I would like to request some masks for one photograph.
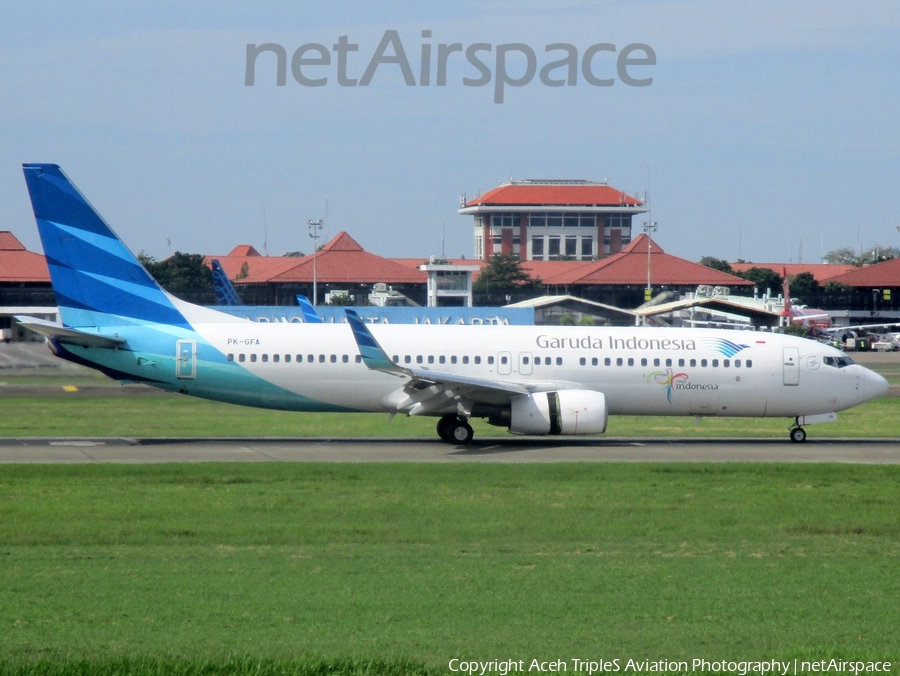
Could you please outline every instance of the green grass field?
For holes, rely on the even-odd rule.
[[[4,396],[0,401],[7,415],[0,416],[0,437],[55,436],[204,437],[435,437],[435,418],[398,417],[390,422],[386,414],[330,414],[279,412],[235,406],[175,395],[97,396],[81,392],[65,393],[61,390],[50,395]],[[611,419],[606,436],[754,437],[786,437],[790,419],[703,418],[699,423],[688,417],[657,417],[616,416]],[[884,397],[841,413],[837,422],[808,427],[809,437],[875,437],[900,438],[900,397]],[[472,421],[477,438],[509,436],[507,431],[477,419]]]
[[[450,658],[477,659],[794,659],[900,659],[900,468],[888,466],[770,465],[332,465],[279,463],[270,465],[56,466],[3,466],[0,477],[0,673],[443,673]]]

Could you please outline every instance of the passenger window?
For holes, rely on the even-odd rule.
[[[404,363],[408,364],[411,363],[411,357],[410,355],[406,355],[404,358]]]
[[[400,360],[400,359],[399,355],[395,355],[392,357],[392,361],[395,363],[399,364]]]
[[[623,364],[623,359],[621,358],[617,358],[616,363],[617,366],[622,366]]]
[[[646,358],[642,358],[640,364],[641,362],[641,366],[645,367],[648,365],[648,361]]]
[[[318,360],[321,363],[325,363],[326,359],[326,355],[322,354],[320,354]]]
[[[678,362],[678,366],[680,367],[684,367],[685,365],[685,360],[683,359],[679,359]]]
[[[463,356],[462,359],[462,363],[464,364],[468,364],[469,362],[469,357],[467,356]]]
[[[481,357],[479,356],[475,356],[474,359],[474,363],[476,364],[480,364],[481,362]]]
[[[530,360],[528,356],[523,356],[522,361],[523,365],[528,365],[530,362]]]
[[[233,353],[229,353],[227,356],[227,361],[229,362],[233,362],[234,360],[234,355]]]
[[[267,354],[263,354],[262,357],[262,362],[268,362],[268,356]]]
[[[713,359],[712,362],[712,366],[714,367],[718,367],[719,363],[718,359]]]
[[[311,354],[307,356],[307,360],[310,364],[311,363],[315,361],[315,359],[314,355]]]
[[[255,353],[250,355],[250,361],[252,362],[256,362],[257,360],[257,356]]]
[[[488,364],[494,364],[494,357],[492,356],[488,356],[487,361]]]
[[[740,368],[741,364],[741,360],[739,359],[738,359],[734,361],[734,365],[736,368]]]
[[[751,368],[753,364],[752,361],[753,360],[748,359],[745,363],[746,368]]]
[[[597,357],[593,357],[591,361],[592,366],[598,366],[598,364],[599,362]]]
[[[452,364],[456,364],[457,362],[457,356],[455,355],[451,355],[450,359],[450,363]]]
[[[302,363],[303,359],[303,356],[299,354],[297,355],[296,356],[296,362],[298,363]]]
[[[653,361],[653,365],[656,367],[659,367],[660,365],[660,360],[659,358],[655,358]]]
[[[665,362],[666,367],[671,367],[672,365],[672,360],[671,358],[667,358]]]
[[[506,356],[502,356],[501,358],[501,362],[504,366],[505,365],[508,363],[508,357]]]
[[[272,356],[273,362],[277,363],[280,362],[280,355],[276,354]]]
[[[429,355],[427,359],[427,362],[430,364],[434,364],[434,357],[433,355]]]
[[[563,364],[563,360],[561,357],[557,357],[556,360],[556,364],[561,366]]]
[[[286,354],[284,360],[286,363],[290,363],[292,360],[292,358],[290,354]]]
[[[545,357],[544,362],[544,364],[548,366],[551,365],[552,362],[550,357]]]
[[[634,359],[632,358],[628,358],[627,364],[629,365],[627,366],[634,366]]]
[[[701,359],[700,363],[703,368],[707,367],[707,360],[705,359]]]
[[[245,354],[239,354],[238,361],[241,362],[245,362]]]
[[[349,356],[345,354],[345,355],[342,356],[342,362],[345,363],[349,363]]]
[[[355,354],[355,363],[357,363],[357,364],[362,362],[362,358],[361,355],[357,354],[356,356]],[[395,355],[395,361],[399,360],[398,359]]]
[[[727,368],[730,367],[730,360],[726,359],[724,360],[723,361],[723,367]]]
[[[586,358],[582,357],[579,360],[579,364],[583,366],[586,365]]]
[[[606,366],[610,366],[611,364],[611,359],[608,357],[604,359],[604,365]]]
[[[423,359],[422,355],[417,355],[416,358],[416,362],[417,364],[421,364],[423,363]]]
[[[446,358],[444,355],[440,355],[439,358],[439,363],[441,364],[445,364],[446,360]]]

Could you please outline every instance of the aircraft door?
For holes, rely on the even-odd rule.
[[[533,371],[533,358],[532,353],[519,353],[518,360],[518,373],[521,375],[530,375]]]
[[[176,344],[176,377],[179,379],[194,379],[196,372],[196,341],[192,340],[178,340]]]
[[[509,375],[511,372],[511,354],[508,352],[499,352],[497,359],[497,373],[500,375]]]
[[[795,347],[783,347],[783,384],[787,386],[795,386],[799,385],[799,349]]]

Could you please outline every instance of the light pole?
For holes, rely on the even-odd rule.
[[[647,285],[645,291],[645,302],[649,302],[652,298],[651,273],[651,251],[652,247],[651,238],[651,234],[658,228],[658,223],[654,221],[655,222],[643,222],[643,229],[647,236],[647,249],[648,253],[647,264]]]
[[[317,306],[317,252],[318,248],[317,243],[319,236],[319,231],[321,231],[323,227],[323,219],[312,220],[308,220],[309,235],[313,240],[314,244],[313,261],[313,294],[312,302],[313,306]]]

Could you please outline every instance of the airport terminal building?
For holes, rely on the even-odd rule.
[[[589,261],[601,259],[621,252],[632,240],[632,216],[647,212],[644,202],[602,182],[557,179],[545,180],[530,179],[510,182],[468,201],[463,194],[459,214],[474,216],[474,257],[478,260],[487,260],[496,253],[517,255],[524,261],[545,261],[564,260]]]

